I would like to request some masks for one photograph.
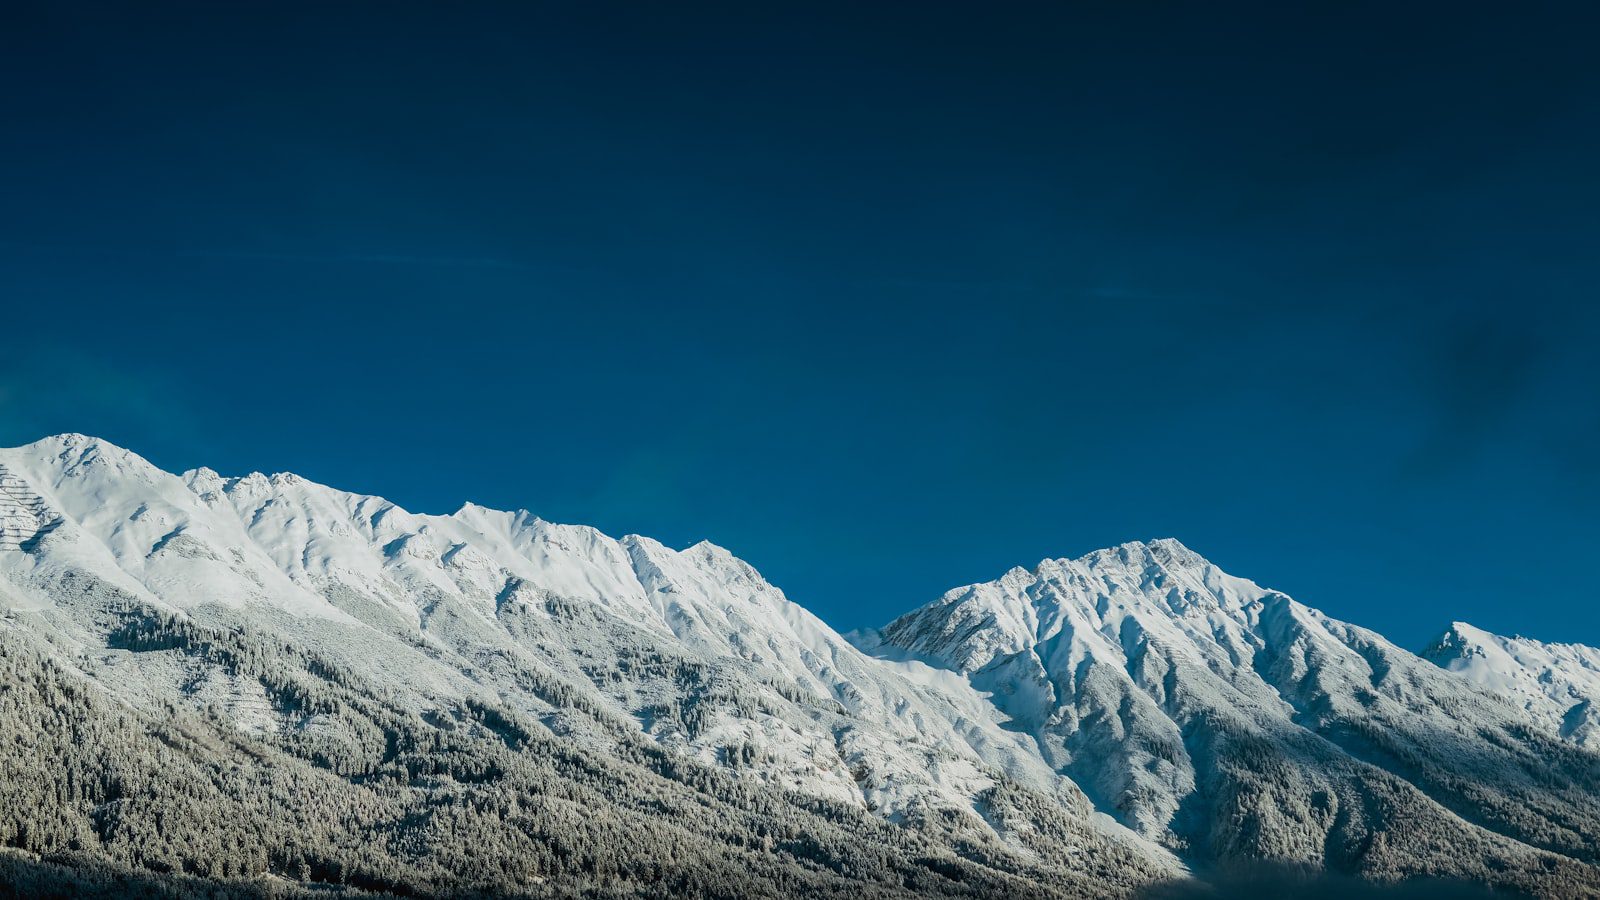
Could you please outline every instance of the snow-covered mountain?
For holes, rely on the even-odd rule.
[[[1600,649],[1577,644],[1545,643],[1527,638],[1496,635],[1457,621],[1422,653],[1424,657],[1486,689],[1511,700],[1560,736],[1590,749],[1600,749],[1600,663]]]
[[[680,551],[638,535],[614,539],[595,530],[467,504],[451,516],[416,515],[380,498],[342,492],[287,474],[225,478],[205,469],[174,476],[109,443],[79,435],[64,435],[0,453],[18,499],[45,521],[0,555],[0,602],[15,633],[41,637],[50,654],[129,706],[154,713],[177,704],[218,713],[242,734],[277,743],[313,737],[342,754],[360,750],[350,727],[310,714],[261,683],[147,635],[170,627],[149,614],[207,627],[250,631],[301,649],[385,692],[384,700],[427,722],[472,704],[499,704],[589,753],[611,757],[637,754],[627,742],[639,736],[698,766],[734,771],[751,787],[798,793],[958,840],[986,841],[1039,865],[1101,857],[1131,880],[1180,871],[1175,860],[1092,808],[1075,783],[1049,766],[982,693],[954,674],[915,663],[891,663],[866,655],[726,551],[705,542]]]
[[[1600,851],[1600,761],[1542,729],[1502,699],[1361,628],[1332,619],[1279,593],[1225,573],[1174,540],[1122,545],[1074,560],[1047,560],[1033,570],[1015,569],[994,582],[959,588],[863,640],[886,655],[919,659],[963,674],[1036,741],[1049,764],[1072,776],[1098,804],[1130,827],[1194,859],[1276,858],[1347,867],[1378,876],[1429,867],[1498,868],[1531,866],[1535,847],[1592,862]]]
[[[1600,758],[1539,703],[1509,703],[1495,691],[1521,690],[1521,677],[1466,678],[1216,567],[1175,541],[1134,543],[958,589],[878,631],[844,638],[724,549],[703,543],[684,549],[468,504],[449,516],[414,514],[378,497],[347,493],[286,474],[227,478],[205,468],[175,476],[99,439],[67,434],[0,453],[0,642],[25,646],[55,672],[151,723],[185,710],[225,730],[210,738],[161,736],[161,745],[281,753],[368,791],[418,748],[395,804],[441,804],[438,784],[416,771],[456,772],[446,748],[471,738],[470,755],[575,751],[644,780],[664,778],[757,817],[763,838],[728,834],[685,812],[680,831],[728,853],[778,854],[783,879],[809,871],[937,891],[1111,893],[1227,859],[1286,860],[1388,880],[1417,876],[1464,877],[1548,894],[1600,888]],[[864,816],[929,844],[914,853],[855,847],[849,864],[821,838],[777,840],[772,833],[822,834],[841,815]],[[79,837],[120,862],[146,863],[102,832],[106,797],[86,797]],[[513,776],[503,760],[497,777],[450,775],[451,790],[485,791]],[[500,862],[519,891],[577,858],[568,853],[528,875]],[[399,865],[425,858],[419,837],[390,838]],[[623,818],[634,800],[601,789]],[[517,804],[503,798],[487,805],[500,817]],[[411,823],[371,830],[410,836]],[[912,858],[921,868],[882,877]],[[413,810],[394,822],[433,821]]]
[[[896,815],[931,797],[966,805],[992,783],[986,771],[998,767],[1040,789],[1073,791],[1071,784],[1046,768],[978,692],[925,667],[888,665],[866,656],[728,552],[706,542],[678,552],[640,535],[613,539],[592,528],[549,523],[524,512],[499,512],[469,504],[449,516],[414,515],[381,498],[345,493],[288,474],[225,479],[206,469],[173,476],[103,441],[68,434],[0,456],[50,509],[65,511],[66,524],[29,552],[0,557],[20,608],[48,609],[54,602],[47,587],[69,572],[89,573],[160,609],[270,623],[400,687],[445,694],[484,687],[507,691],[496,679],[497,653],[529,657],[567,678],[594,685],[610,711],[635,720],[655,739],[709,762],[748,741],[760,744],[763,779]],[[375,631],[421,642],[422,659],[371,659],[359,653]],[[700,714],[686,723],[683,707],[723,690],[749,708],[738,715]],[[710,670],[697,680],[633,664],[640,655],[680,657]],[[476,668],[466,676],[430,658],[441,651],[459,654]],[[138,686],[152,697],[170,693],[151,673]]]

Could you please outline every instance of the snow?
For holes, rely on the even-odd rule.
[[[1505,697],[1537,718],[1539,722],[1565,739],[1584,746],[1600,750],[1600,677],[1600,649],[1579,644],[1545,643],[1530,638],[1500,636],[1462,622],[1456,622],[1422,654],[1425,658],[1481,687]]]
[[[1355,790],[1326,772],[1353,762],[1324,737],[1347,727],[1389,729],[1423,745],[1444,735],[1480,744],[1485,766],[1510,766],[1470,728],[1497,728],[1516,753],[1516,727],[1531,725],[1581,746],[1594,746],[1593,699],[1600,694],[1600,650],[1494,636],[1458,622],[1423,658],[1217,567],[1173,538],[1127,543],[1072,559],[1051,559],[952,591],[882,628],[841,636],[724,548],[703,541],[683,549],[468,503],[450,515],[414,514],[380,497],[344,492],[291,474],[226,476],[205,467],[174,476],[119,447],[81,435],[62,435],[0,453],[0,462],[63,521],[29,550],[0,551],[0,606],[73,639],[77,600],[44,589],[69,575],[85,575],[152,606],[216,623],[248,625],[313,645],[412,698],[418,709],[487,691],[541,713],[540,701],[492,665],[499,655],[584,688],[596,704],[666,746],[712,763],[746,741],[762,751],[743,776],[903,818],[933,807],[980,815],[978,796],[1003,778],[1057,800],[1075,816],[1173,868],[1185,807],[1213,801],[1203,786],[1221,768],[1205,732],[1276,742],[1308,794]],[[167,671],[161,663],[121,660],[110,666],[127,698],[214,703],[250,735],[273,731],[255,686]],[[704,714],[692,729],[670,713],[687,705]],[[603,752],[603,735],[575,735]]]
[[[226,622],[244,621],[294,634],[314,644],[355,649],[347,655],[377,680],[423,685],[440,695],[474,689],[426,655],[360,651],[387,645],[373,631],[409,634],[412,643],[471,654],[502,643],[535,655],[568,678],[611,667],[641,648],[720,667],[746,692],[764,694],[763,713],[722,707],[692,736],[648,711],[679,696],[680,686],[642,676],[613,690],[606,700],[665,744],[711,761],[740,740],[761,744],[763,760],[750,777],[900,816],[929,803],[970,810],[998,771],[1048,795],[1077,789],[1045,763],[986,697],[955,675],[873,659],[804,609],[724,548],[703,541],[679,551],[637,534],[615,538],[587,526],[550,523],[526,511],[500,511],[469,503],[450,515],[415,514],[381,498],[342,491],[290,474],[227,477],[205,467],[174,476],[109,443],[76,434],[0,451],[0,462],[8,465],[67,519],[58,539],[36,553],[0,553],[0,569],[26,583],[63,571],[86,572],[159,608]],[[198,695],[239,713],[238,727],[253,734],[271,729],[251,705],[248,686],[202,683]],[[555,638],[557,623],[543,607],[549,598],[593,609],[582,633]],[[501,615],[541,616],[548,633],[533,647],[507,633]],[[468,616],[447,627],[472,630],[455,639],[437,614],[444,607]],[[15,602],[41,606],[39,592],[18,588]],[[160,672],[148,672],[140,690],[159,691]]]
[[[1075,559],[1046,559],[1031,570],[1015,568],[994,581],[962,587],[874,632],[860,632],[855,639],[876,655],[910,666],[936,666],[960,674],[1035,738],[1044,757],[1079,783],[1103,810],[1147,838],[1177,841],[1180,811],[1220,763],[1194,733],[1202,725],[1208,734],[1280,735],[1286,759],[1305,754],[1293,747],[1313,734],[1337,737],[1353,728],[1383,727],[1425,747],[1447,734],[1482,745],[1477,728],[1501,728],[1513,735],[1527,717],[1365,629],[1343,623],[1248,580],[1228,575],[1174,539],[1126,543]],[[1523,667],[1499,662],[1513,655],[1501,643],[1467,657],[1466,670],[1480,687],[1503,692],[1515,687],[1541,699],[1556,685],[1565,693],[1555,706],[1593,695],[1593,685],[1570,687],[1580,678],[1596,674],[1572,648],[1536,657],[1527,645],[1517,645]],[[1530,757],[1520,750],[1487,763],[1507,770]],[[1304,772],[1313,790],[1334,757]]]

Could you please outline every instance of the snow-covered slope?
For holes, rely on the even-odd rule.
[[[1591,749],[1600,749],[1600,663],[1600,649],[1577,644],[1545,643],[1528,638],[1499,636],[1457,621],[1422,653],[1423,657],[1479,686],[1508,698],[1559,736]]]
[[[1383,640],[1219,569],[1175,541],[1133,543],[959,589],[877,631],[846,640],[724,549],[705,543],[684,549],[468,504],[451,515],[417,515],[379,497],[347,493],[286,474],[225,477],[205,468],[175,476],[99,439],[65,434],[0,453],[0,485],[13,500],[18,537],[0,550],[0,622],[121,702],[154,713],[175,705],[223,718],[242,735],[323,759],[358,757],[368,744],[335,714],[283,701],[280,688],[168,639],[170,620],[261,637],[382,690],[384,700],[429,723],[490,703],[530,718],[584,753],[628,762],[640,737],[686,761],[733,773],[752,789],[796,794],[878,815],[960,847],[999,845],[1028,865],[1065,866],[1109,885],[1232,858],[1290,860],[1383,878],[1447,874],[1553,893],[1553,886],[1600,884],[1600,756],[1553,736],[1538,716]]]

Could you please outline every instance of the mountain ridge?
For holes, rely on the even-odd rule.
[[[0,552],[0,598],[8,640],[24,641],[108,697],[137,709],[190,708],[248,741],[364,779],[385,768],[362,734],[435,743],[467,709],[501,710],[450,728],[494,735],[499,720],[627,767],[643,745],[761,795],[811,797],[921,834],[965,865],[1093,872],[1111,894],[1200,865],[1268,859],[1387,880],[1448,875],[1542,893],[1577,885],[1598,890],[1600,763],[1585,737],[1468,677],[1215,566],[1174,538],[1136,541],[962,586],[878,629],[840,635],[727,550],[705,541],[682,548],[466,503],[449,515],[414,514],[380,497],[345,492],[286,473],[227,478],[207,468],[167,474],[131,452],[85,435],[62,435],[0,452],[0,461],[62,519],[26,549]],[[334,686],[284,695],[282,675],[248,675],[211,659],[212,634],[250,634],[248,652],[271,661],[297,647],[282,665]],[[363,720],[307,707],[301,698],[359,683],[388,714]],[[1475,767],[1468,778],[1451,769],[1464,759]]]

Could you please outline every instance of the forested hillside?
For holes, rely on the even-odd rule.
[[[169,705],[149,715],[122,706],[36,648],[12,625],[0,630],[0,844],[72,869],[85,884],[138,872],[187,876],[162,883],[164,890],[288,894],[297,882],[422,897],[476,892],[532,895],[760,897],[819,896],[1093,896],[1138,883],[1151,873],[1133,854],[1050,860],[1048,834],[1035,841],[1041,856],[1025,860],[965,823],[940,820],[897,826],[867,813],[806,797],[752,787],[732,773],[701,766],[618,729],[616,757],[598,759],[505,708],[471,704],[425,721],[386,704],[380,693],[312,655],[247,633],[200,628],[152,611],[128,609],[107,636],[110,645],[132,653],[183,654],[235,676],[257,679],[280,712],[310,724],[272,742],[249,737],[204,713]],[[1001,818],[1012,805],[1040,803],[1016,789],[996,789],[988,800]],[[49,880],[66,870],[34,868],[25,878]],[[19,857],[9,857],[8,870],[24,877]]]

